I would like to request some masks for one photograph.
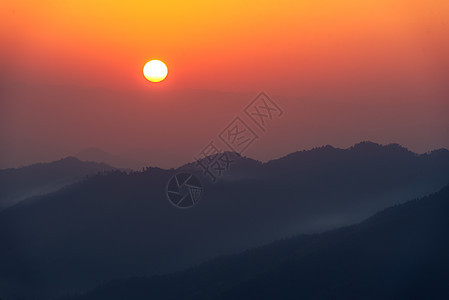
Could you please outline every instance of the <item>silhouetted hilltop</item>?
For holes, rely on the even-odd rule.
[[[68,157],[60,160],[48,163],[40,163],[20,168],[15,168],[0,170],[0,207],[8,207],[28,197],[36,195],[40,195],[55,191],[60,188],[83,178],[87,175],[105,171],[113,170],[114,168],[103,163],[89,162],[83,162],[73,157]]]
[[[382,162],[378,159],[385,160],[398,158],[402,160],[410,160],[417,157],[422,157],[425,155],[421,155],[411,152],[406,148],[396,144],[381,145],[373,142],[365,141],[356,144],[346,149],[336,148],[330,145],[316,148],[309,150],[298,151],[290,154],[278,159],[267,162],[268,165],[283,165],[287,166],[293,163],[305,163],[312,162],[316,164],[319,163],[319,159],[325,159],[320,162],[322,163],[327,163],[331,161],[346,163],[360,162],[361,158],[366,163],[375,163]]]
[[[75,156],[79,159],[85,161],[92,161],[96,162],[105,163],[116,168],[123,169],[127,169],[140,170],[147,165],[135,160],[126,158],[118,155],[114,155],[94,147],[90,147],[79,152]]]
[[[222,179],[241,179],[249,177],[254,178],[259,176],[263,163],[259,161],[245,156],[241,156],[239,153],[227,151],[225,151],[217,155],[211,155],[206,157],[202,156],[196,158],[205,162],[209,161],[213,161],[218,158],[222,155],[224,155],[222,165],[224,168],[226,165],[225,161],[229,161],[229,170],[223,170],[223,176],[217,176],[218,180]],[[179,171],[186,171],[199,173],[204,172],[204,169],[199,166],[196,162],[190,162],[176,169]]]
[[[300,236],[283,240],[235,255],[218,258],[185,271],[167,275],[148,278],[133,278],[125,280],[118,280],[102,285],[82,296],[70,298],[75,300],[154,299],[331,299],[445,299],[449,297],[449,287],[447,283],[447,273],[449,269],[449,199],[449,185],[436,194],[387,209],[359,224],[321,234]]]

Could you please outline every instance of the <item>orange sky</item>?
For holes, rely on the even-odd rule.
[[[399,142],[417,151],[449,146],[449,124],[445,119],[449,98],[449,2],[445,0],[391,0],[255,1],[248,3],[241,1],[63,1],[5,0],[0,7],[0,77],[2,81],[1,132],[3,166],[69,154],[90,146],[99,146],[113,152],[125,152],[135,148],[155,148],[154,141],[158,141],[159,150],[152,154],[156,163],[166,164],[162,154],[175,146],[180,133],[150,133],[148,127],[171,128],[164,121],[171,118],[168,112],[179,107],[189,108],[202,114],[218,109],[219,120],[226,122],[259,91],[263,90],[276,97],[286,108],[286,117],[272,134],[278,137],[293,131],[301,136],[294,142],[283,138],[265,137],[266,142],[250,154],[264,159],[296,150],[330,143],[345,146],[362,139],[371,139],[383,142]],[[136,132],[132,139],[124,140],[109,132],[107,123],[99,127],[93,116],[86,128],[77,127],[73,120],[86,119],[93,111],[100,120],[118,116],[127,125],[113,130]],[[145,62],[154,58],[164,60],[170,69],[167,79],[158,85],[150,84],[143,78],[141,70]],[[203,132],[189,142],[187,154],[173,151],[172,155],[184,160],[224,125],[217,122],[209,131]],[[339,102],[350,111],[345,121],[327,111]],[[83,95],[82,101],[73,96],[65,104],[61,103],[61,85],[68,92]],[[152,121],[134,116],[143,110],[152,116],[155,107],[169,115],[156,114]],[[62,120],[42,124],[41,118],[63,113]],[[360,119],[372,105],[378,108],[378,115]],[[205,127],[198,115],[191,120],[191,129]],[[222,92],[216,99],[205,98],[203,90]],[[90,87],[102,88],[105,92],[87,93]],[[65,106],[79,106],[79,116]],[[41,154],[29,156],[30,147]],[[115,95],[109,103],[103,98]],[[56,128],[68,128],[64,134]],[[338,124],[328,124],[333,117]],[[388,110],[399,112],[394,117]],[[189,89],[188,97],[181,92]],[[151,142],[142,142],[146,136]]]

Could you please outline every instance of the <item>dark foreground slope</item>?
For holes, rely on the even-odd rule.
[[[72,298],[77,300],[152,299],[407,299],[449,299],[449,185],[436,194],[384,210],[360,224],[321,234],[297,237],[281,241],[236,255],[220,258],[188,270],[170,275],[114,281],[99,287],[84,295]]]

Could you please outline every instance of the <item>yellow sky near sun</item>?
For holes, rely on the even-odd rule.
[[[143,44],[157,42],[169,45],[201,41],[205,44],[233,39],[238,36],[250,39],[273,34],[282,35],[300,28],[307,29],[311,27],[317,29],[334,24],[345,26],[359,22],[367,23],[371,20],[376,22],[400,18],[402,13],[411,14],[400,10],[404,7],[391,5],[391,1],[356,1],[352,0],[338,1],[333,0],[317,1],[258,1],[250,4],[239,1],[82,1],[10,1],[4,6],[2,19],[13,24],[13,30],[22,31],[23,34],[36,34],[41,38],[45,36],[63,38],[69,37],[92,42],[108,42],[112,44]],[[14,9],[14,15],[7,14]]]
[[[2,30],[0,37],[7,45],[1,53],[9,57],[11,62],[42,70],[47,67],[51,72],[55,72],[63,61],[76,65],[81,56],[84,63],[96,63],[106,69],[111,62],[125,74],[148,59],[159,58],[167,60],[180,71],[193,68],[210,69],[229,68],[229,75],[233,72],[231,68],[247,65],[247,73],[258,72],[258,65],[271,57],[278,57],[277,65],[283,68],[300,68],[304,63],[299,57],[309,57],[313,60],[325,55],[326,64],[338,63],[338,56],[347,51],[366,52],[377,48],[376,44],[393,44],[393,51],[402,52],[397,47],[416,47],[415,43],[430,29],[438,39],[449,33],[448,24],[444,23],[449,14],[449,2],[445,0],[387,0],[369,1],[355,0],[289,1],[285,0],[233,1],[90,1],[86,0],[68,1],[6,0],[2,5],[0,23]],[[276,66],[265,66],[274,70]]]

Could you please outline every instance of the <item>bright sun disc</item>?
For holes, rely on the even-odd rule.
[[[159,82],[165,79],[167,75],[168,71],[167,67],[162,61],[158,60],[151,60],[144,65],[143,72],[145,78],[152,82]]]

